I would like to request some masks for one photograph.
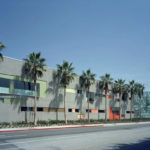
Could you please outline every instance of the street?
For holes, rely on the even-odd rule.
[[[43,130],[32,131],[12,132],[0,133],[0,149],[9,150],[106,150],[110,149],[115,150],[134,150],[132,149],[141,150],[149,150],[150,144],[150,124],[139,124],[137,125],[123,125],[119,126],[101,127],[76,128],[63,129]]]

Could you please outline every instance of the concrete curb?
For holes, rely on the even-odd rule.
[[[115,126],[129,125],[140,124],[150,124],[150,122],[136,122],[132,123],[121,123],[105,124],[99,124],[83,125],[72,125],[56,126],[40,127],[35,127],[19,128],[10,128],[0,129],[0,133],[9,132],[14,132],[25,131],[40,130],[56,130],[61,129],[76,128],[81,128],[96,127],[100,127]]]

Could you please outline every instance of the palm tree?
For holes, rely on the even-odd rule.
[[[108,88],[109,84],[112,84],[113,78],[112,78],[109,76],[111,75],[106,73],[105,75],[100,77],[101,78],[100,85],[100,89],[101,89],[105,90],[105,121],[107,121],[107,91],[109,87]]]
[[[40,52],[38,53],[34,53],[34,52],[30,54],[29,55],[28,57],[24,59],[25,63],[25,68],[24,70],[26,75],[27,75],[33,80],[34,84],[35,95],[34,102],[34,125],[37,125],[36,113],[37,111],[37,103],[36,105],[37,101],[37,79],[43,76],[43,71],[47,71],[43,68],[47,65],[44,64],[45,60],[44,58],[41,58],[41,54]]]
[[[139,83],[135,83],[135,89],[137,96],[138,94],[139,100],[139,113],[140,117],[139,115],[140,119],[141,119],[141,99],[143,95],[144,89],[144,85],[143,85]]]
[[[81,77],[80,75],[81,87],[82,87],[86,88],[88,93],[88,122],[90,122],[89,111],[90,111],[89,108],[90,94],[90,88],[93,83],[94,85],[95,79],[96,74],[93,74],[89,68],[85,73],[83,70]]]
[[[129,87],[130,97],[131,95],[130,100],[131,98],[130,107],[130,120],[132,120],[132,110],[134,97],[135,93],[136,93],[135,82],[134,80],[133,80],[129,82]]]
[[[119,93],[119,107],[120,111],[119,109],[120,113],[119,112],[120,115],[119,119],[121,119],[121,106],[122,96],[124,89],[125,84],[125,80],[119,79],[115,81],[114,87],[116,91],[116,93]]]
[[[3,43],[0,42],[0,60],[3,60],[3,56],[1,52],[5,47],[3,44]]]
[[[75,69],[76,68],[72,67],[72,63],[66,62],[68,61],[63,61],[63,64],[61,65],[57,64],[57,76],[59,79],[60,84],[64,87],[64,112],[65,124],[67,124],[67,120],[66,109],[66,90],[67,86],[72,82],[70,81],[73,81],[76,74],[73,72]]]

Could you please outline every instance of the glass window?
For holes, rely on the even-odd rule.
[[[34,83],[17,80],[14,80],[14,89],[13,93],[10,94],[22,95],[29,96],[34,96]],[[3,78],[0,78],[0,93],[5,93],[9,94],[10,92],[10,84],[11,80]],[[37,83],[37,96],[40,96],[40,85],[41,84]]]
[[[79,94],[82,94],[82,90],[77,90],[78,95]]]
[[[88,109],[86,109],[86,112],[88,112]],[[89,112],[91,112],[91,109],[89,109]]]
[[[14,84],[15,92],[14,94],[20,95],[33,96],[34,96],[34,83],[21,81],[15,80]],[[40,96],[40,85],[41,84],[37,83],[37,96]]]
[[[21,81],[15,80],[14,87],[16,89],[22,89],[27,90],[34,91],[34,83]],[[38,82],[37,85],[37,91],[39,91],[40,87]]]
[[[21,107],[21,111],[27,111],[27,107]]]
[[[14,84],[14,88],[17,89],[25,89],[25,83],[26,82],[22,81],[15,80]]]
[[[75,109],[75,112],[79,112],[79,109]]]
[[[68,112],[72,112],[72,109],[70,108],[69,107]]]
[[[37,107],[37,111],[43,111],[43,107]]]
[[[123,93],[122,98],[122,100],[126,101],[128,98],[128,93]]]
[[[0,103],[4,103],[4,98],[0,98]]]
[[[28,107],[28,111],[33,111],[33,107]]]
[[[8,79],[0,78],[0,87],[4,87],[9,88],[10,86],[10,80]]]
[[[90,99],[93,99],[94,101],[94,92],[90,92],[89,95],[90,95]],[[88,97],[88,92],[86,90],[86,97]]]
[[[99,113],[104,113],[106,111],[104,110],[98,110]]]

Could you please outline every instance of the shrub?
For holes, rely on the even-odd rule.
[[[24,121],[18,121],[16,122],[12,122],[12,126],[19,126],[28,125],[28,123]]]
[[[49,122],[44,120],[38,120],[37,123],[39,125],[48,125]]]
[[[0,125],[3,126],[10,126],[10,123],[8,122],[0,122]]]

